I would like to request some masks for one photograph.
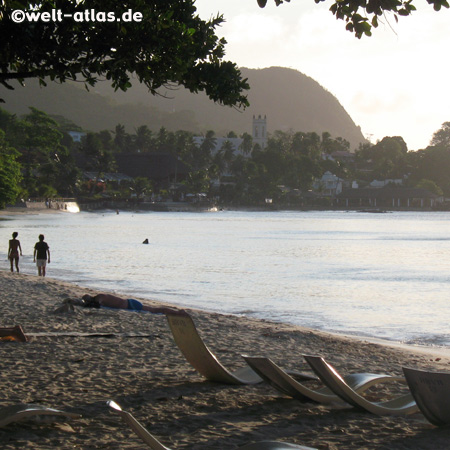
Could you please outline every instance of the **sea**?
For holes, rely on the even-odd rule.
[[[50,247],[51,259],[46,276],[100,291],[114,292],[125,297],[158,300],[178,306],[294,324],[328,332],[405,344],[444,349],[450,345],[450,212],[392,212],[380,213],[345,211],[302,211],[132,212],[106,211],[5,216],[0,221],[0,239],[5,245],[0,270],[10,270],[7,255],[8,242],[13,231],[18,231],[24,254],[19,263],[22,273],[37,274],[33,259],[33,248],[41,232]]]

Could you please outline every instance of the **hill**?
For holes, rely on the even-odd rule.
[[[12,113],[25,114],[29,105],[51,114],[63,115],[86,130],[97,131],[105,129],[113,130],[118,123],[125,125],[128,132],[133,132],[139,125],[146,125],[152,130],[156,131],[163,126],[170,130],[185,130],[201,133],[213,129],[219,136],[231,131],[238,133],[251,132],[252,115],[267,115],[269,133],[276,130],[313,131],[320,133],[327,131],[334,137],[343,137],[352,143],[352,149],[365,140],[360,130],[336,98],[313,79],[296,70],[278,67],[262,69],[241,69],[243,76],[248,78],[251,88],[248,95],[251,106],[244,111],[218,105],[209,100],[203,93],[193,94],[183,88],[160,90],[160,96],[150,96],[145,86],[137,84],[125,92],[114,92],[107,82],[100,82],[88,92],[81,83],[66,83],[61,85],[49,82],[47,88],[40,88],[35,80],[29,82],[26,87],[18,87],[12,92],[0,87],[0,96],[7,102],[0,106]]]

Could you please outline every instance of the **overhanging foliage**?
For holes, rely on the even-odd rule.
[[[37,3],[21,0],[1,0],[0,8],[0,83],[7,88],[12,89],[11,80],[18,80],[23,83],[26,78],[38,78],[43,86],[48,78],[53,81],[80,80],[92,87],[100,79],[108,79],[115,89],[127,90],[131,85],[133,78],[146,85],[151,93],[155,94],[158,88],[172,83],[184,86],[192,92],[204,91],[212,100],[229,106],[246,107],[248,103],[245,93],[249,86],[234,63],[223,60],[226,40],[217,38],[214,30],[224,21],[221,15],[204,22],[197,14],[193,0],[130,0],[124,3],[110,0],[43,0]],[[22,23],[14,23],[12,13],[16,10],[37,13],[53,14],[52,20],[30,20],[29,16]],[[141,13],[142,21],[109,21],[107,13],[113,11],[116,19],[131,11]],[[74,20],[86,16],[86,11],[90,12],[89,20]]]
[[[388,13],[392,13],[395,21],[397,21],[399,16],[407,16],[416,10],[412,0],[337,0],[331,4],[330,10],[337,18],[345,21],[347,30],[354,33],[356,37],[361,38],[363,34],[369,36],[372,34],[372,29],[378,26],[379,17],[384,16]],[[427,3],[433,6],[434,10],[439,11],[442,7],[449,8],[449,4],[447,0],[427,0]],[[267,0],[256,0],[261,8],[265,7]],[[290,0],[274,0],[277,6],[285,2],[290,2]],[[316,3],[324,2],[329,0],[315,0]]]

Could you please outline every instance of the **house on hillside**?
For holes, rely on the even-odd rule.
[[[385,187],[389,185],[395,185],[399,186],[403,185],[403,180],[401,179],[386,179],[384,180],[373,180],[369,185],[370,187],[375,188],[380,188]]]
[[[83,137],[87,135],[86,134],[85,132],[77,131],[68,131],[68,133],[74,142],[79,143],[81,142]]]
[[[315,179],[312,186],[314,191],[324,196],[330,197],[334,197],[342,192],[343,188],[343,184],[344,180],[340,178],[328,171],[326,171],[320,179]]]
[[[393,187],[389,186],[377,189],[371,188],[351,189],[347,189],[342,192],[335,198],[336,206],[348,208],[372,207],[401,208],[433,208],[438,204],[443,202],[443,197],[432,193],[426,189],[416,188]]]

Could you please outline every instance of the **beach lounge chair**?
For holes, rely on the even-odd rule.
[[[64,416],[67,418],[79,418],[82,416],[74,413],[70,413],[40,405],[30,404],[20,404],[16,405],[12,405],[7,407],[0,408],[0,427],[3,427],[11,423],[30,418],[30,417],[51,416]]]
[[[321,357],[304,355],[306,360],[313,370],[326,386],[330,389],[343,400],[355,407],[377,415],[403,415],[412,414],[418,411],[418,407],[414,399],[410,393],[403,395],[387,401],[379,402],[372,402],[363,397],[350,387],[337,371]]]
[[[199,334],[191,317],[183,310],[173,314],[166,313],[168,323],[173,335],[175,342],[188,362],[202,375],[209,381],[240,385],[245,384],[256,384],[263,381],[261,377],[248,365],[232,372],[225,368],[205,344]],[[315,376],[294,371],[287,372],[294,376],[299,380],[318,380]]]
[[[174,314],[166,314],[169,326],[173,335],[175,342],[188,362],[202,375],[208,380],[218,382],[229,384],[254,384],[262,382],[262,379],[248,366],[239,369],[232,373],[226,369],[204,343],[198,332],[192,319],[186,312]]]
[[[450,424],[450,373],[432,372],[403,367],[403,371],[410,390],[420,410],[429,422],[437,426],[445,426]]]
[[[106,403],[107,405],[119,414],[122,418],[124,422],[128,424],[137,435],[153,450],[172,450],[165,446],[158,441],[146,428],[142,426],[140,422],[134,418],[132,414],[123,410],[118,404],[111,400]],[[264,442],[252,443],[239,448],[241,450],[287,450],[291,449],[304,450],[317,450],[312,448],[293,444],[275,441],[262,441]]]
[[[263,381],[261,377],[255,373],[251,367],[247,365],[233,372],[231,372],[223,366],[205,344],[199,334],[191,317],[183,310],[173,314],[166,314],[169,326],[172,332],[175,342],[188,362],[202,375],[209,381],[240,385],[245,384],[256,384]],[[312,375],[296,372],[288,372],[292,375],[301,380],[317,379]]]
[[[270,359],[265,357],[252,357],[244,354],[243,357],[252,369],[263,379],[280,392],[304,402],[312,401],[325,404],[341,402],[341,398],[335,394],[328,387],[324,387],[317,389],[311,389],[298,381],[287,372],[281,368]],[[361,373],[356,373],[343,376],[344,381],[357,393],[362,393],[374,385],[379,384],[393,382],[405,382],[403,378],[383,374]]]

